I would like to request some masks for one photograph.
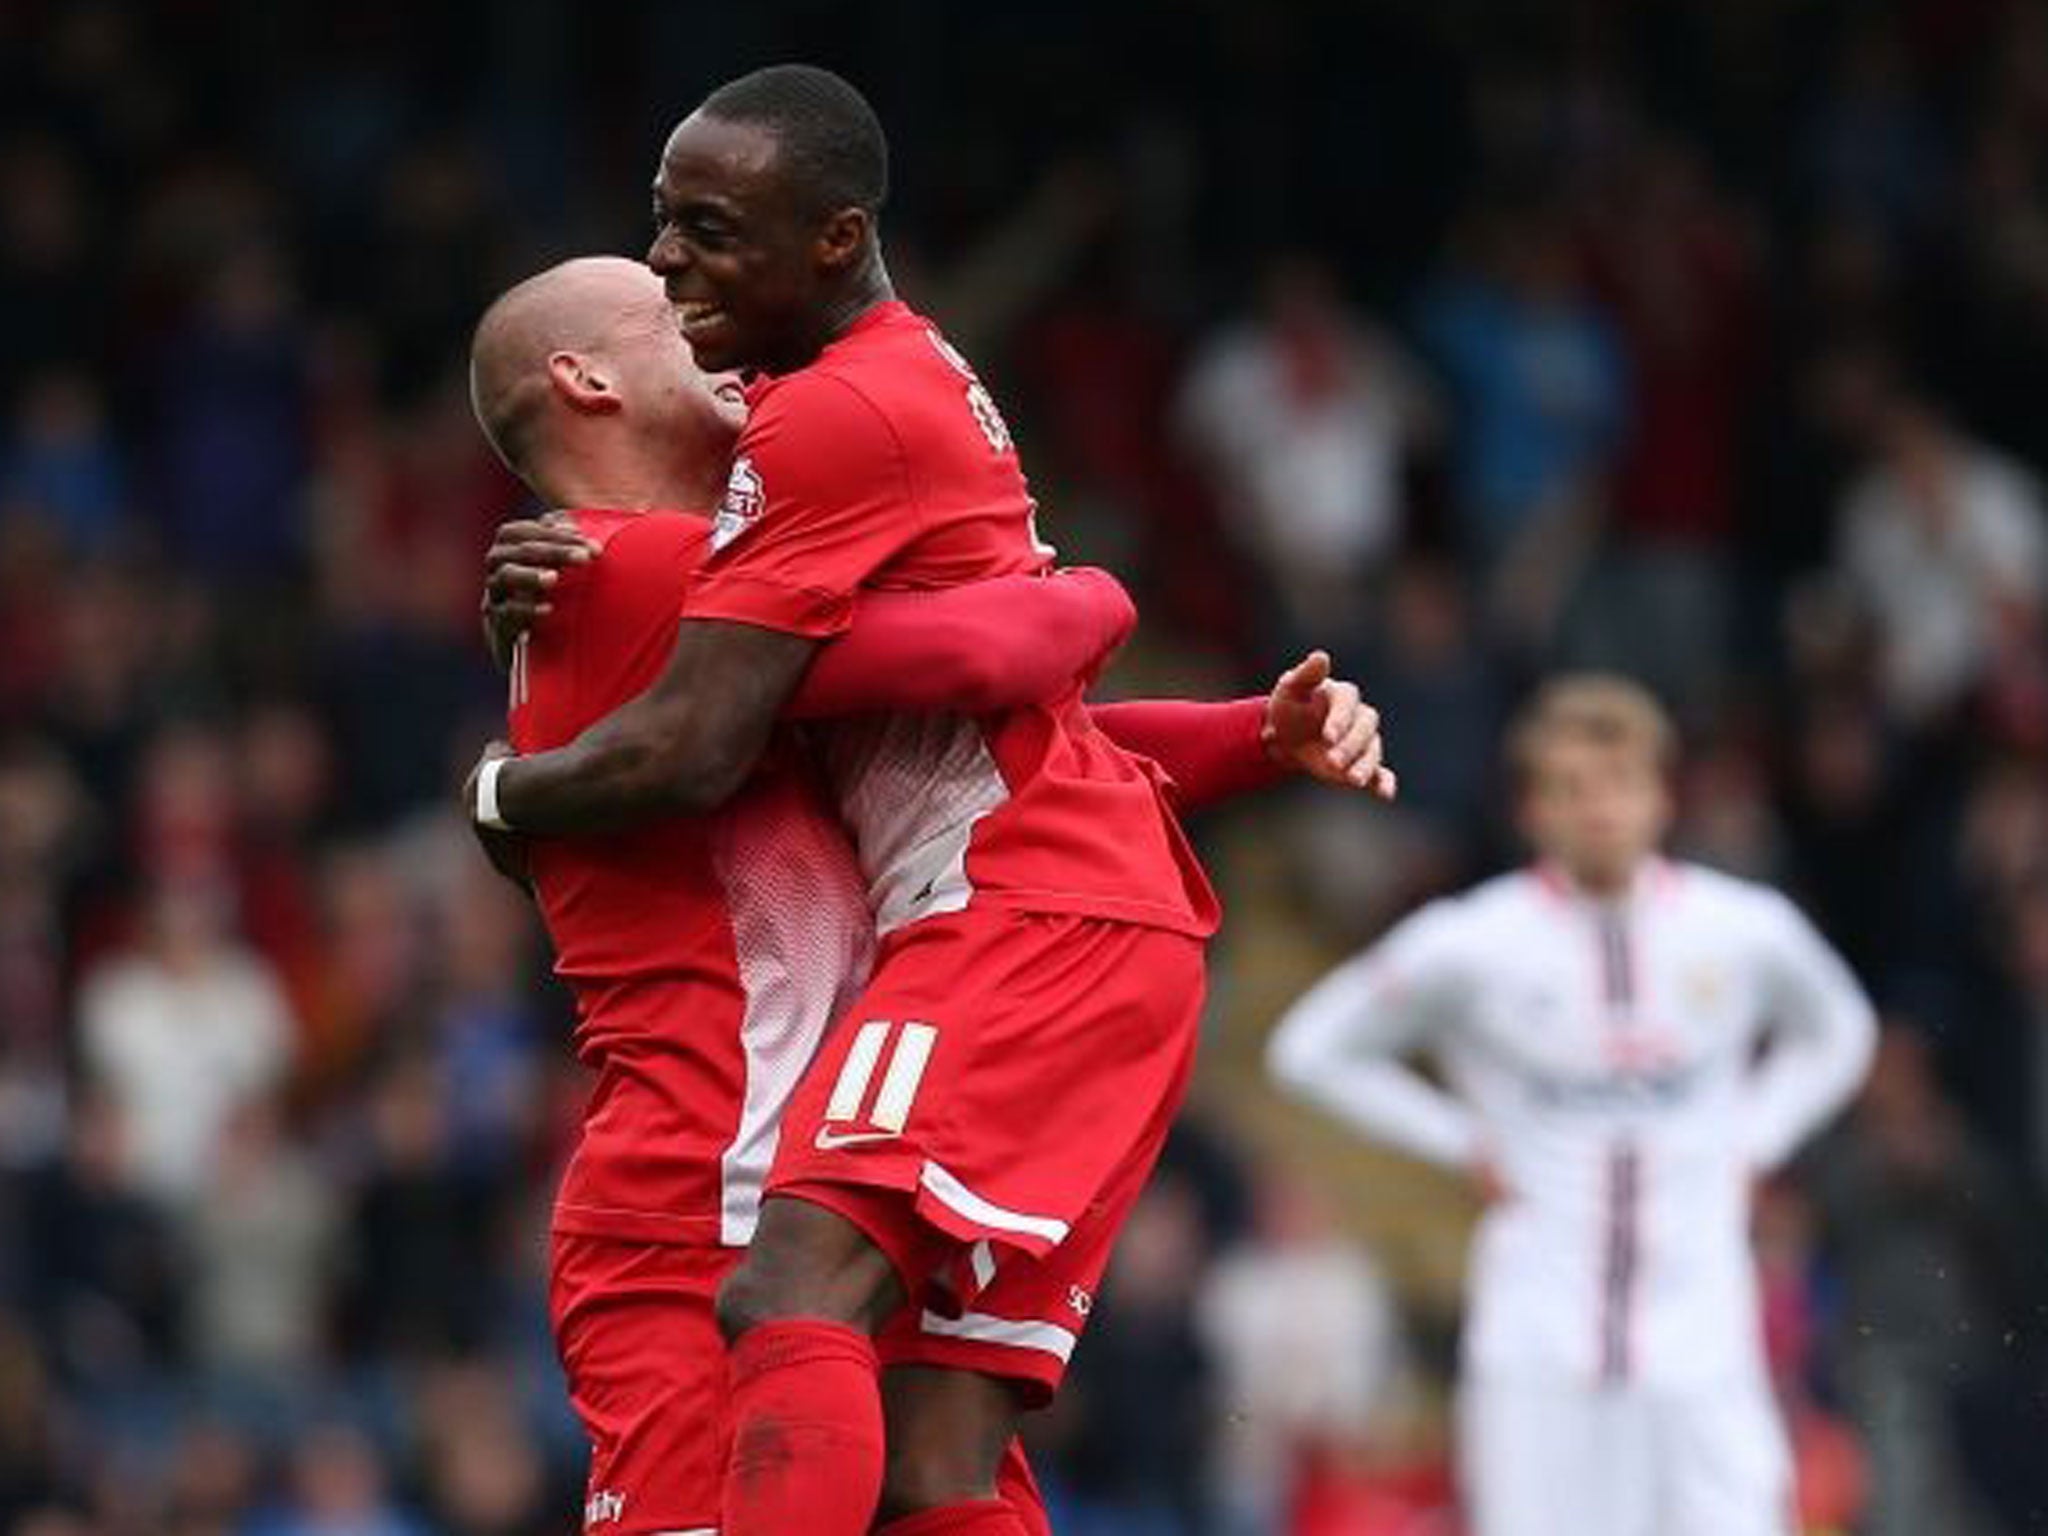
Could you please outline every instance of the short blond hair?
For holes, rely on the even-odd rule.
[[[1543,749],[1556,741],[1574,741],[1638,751],[1660,772],[1668,772],[1676,762],[1677,734],[1669,715],[1650,690],[1628,678],[1612,674],[1584,673],[1563,675],[1545,683],[1517,717],[1508,737],[1508,762],[1518,786],[1527,785]]]

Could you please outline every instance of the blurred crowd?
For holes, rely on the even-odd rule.
[[[1808,1529],[1926,1536],[2048,1530],[2048,1245],[2048,258],[2048,7],[2025,0],[1187,4],[1169,26],[1142,3],[633,6],[25,0],[0,12],[0,1530],[32,1536],[460,1536],[572,1529],[582,1466],[551,1359],[540,1286],[550,1185],[581,1108],[565,1006],[529,913],[474,857],[450,791],[503,708],[475,623],[479,559],[493,524],[524,505],[469,419],[467,328],[498,288],[560,254],[639,249],[653,152],[670,120],[724,76],[776,57],[831,63],[871,91],[896,154],[887,239],[898,284],[977,360],[1014,417],[1055,543],[1126,575],[1146,618],[1122,686],[1243,691],[1309,642],[1328,645],[1384,711],[1405,794],[1395,813],[1305,795],[1242,809],[1201,830],[1254,938],[1225,942],[1205,1102],[1129,1233],[1068,1397],[1039,1428],[1062,1529],[1083,1536],[1414,1536],[1452,1531],[1440,1426],[1455,1296],[1397,1280],[1341,1215],[1375,1196],[1231,1117],[1265,1090],[1230,1064],[1271,1019],[1241,1002],[1276,923],[1329,959],[1423,898],[1517,857],[1495,759],[1502,715],[1547,668],[1618,667],[1653,683],[1686,727],[1682,852],[1789,888],[1856,966],[1889,1020],[1877,1075],[1845,1123],[1763,1202],[1758,1236],[1774,1363],[1796,1428]],[[1283,861],[1278,885],[1232,882],[1243,846]]]

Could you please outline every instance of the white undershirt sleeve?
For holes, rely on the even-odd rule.
[[[1747,1146],[1759,1171],[1775,1169],[1842,1108],[1863,1082],[1876,1046],[1877,1030],[1873,1007],[1847,966],[1791,902],[1773,897],[1764,935],[1769,1008],[1777,1033],[1752,1082],[1747,1107]]]
[[[1437,903],[1397,926],[1380,942],[1325,977],[1283,1016],[1267,1044],[1267,1070],[1282,1087],[1330,1112],[1367,1136],[1432,1163],[1458,1169],[1470,1168],[1479,1158],[1483,1141],[1472,1112],[1400,1059],[1455,1010],[1461,974],[1451,939],[1457,916],[1452,904]]]

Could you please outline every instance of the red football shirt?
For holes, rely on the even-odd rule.
[[[796,765],[771,753],[741,792],[713,816],[664,820],[612,836],[534,841],[529,865],[562,976],[578,1000],[577,1053],[597,1074],[582,1137],[564,1176],[554,1219],[559,1230],[646,1240],[745,1243],[750,1237],[784,1102],[832,1021],[856,996],[869,968],[875,935],[860,876],[844,835]],[[522,753],[563,744],[657,678],[673,644],[678,601],[703,557],[708,521],[687,515],[580,512],[576,522],[604,551],[558,585],[554,613],[518,647],[512,673],[511,740]]]
[[[838,1014],[857,996],[871,968],[875,924],[846,834],[814,788],[810,769],[778,745],[735,798],[713,816],[660,821],[620,835],[533,841],[528,852],[536,894],[578,1010],[576,1049],[597,1076],[581,1139],[565,1173],[554,1220],[561,1231],[641,1240],[739,1244],[749,1240],[786,1099]],[[563,744],[656,678],[672,647],[679,602],[699,573],[711,524],[694,514],[581,512],[575,521],[600,546],[601,558],[567,573],[553,595],[556,612],[518,647],[511,672],[510,733],[521,752]],[[812,666],[798,703],[807,714],[936,703],[953,686],[1011,698],[1067,673],[1075,633],[1007,658],[990,658],[978,624],[1008,631],[1045,613],[1002,585],[973,595],[973,626],[952,617],[936,629],[938,599],[866,613],[858,637]],[[1259,743],[1262,699],[1224,704],[1142,703],[1102,706],[1101,717],[1121,742],[1158,755],[1172,767],[1190,804],[1244,791],[1276,774]],[[943,664],[955,649],[974,656],[966,669]]]
[[[757,386],[713,536],[713,553],[683,603],[687,616],[743,622],[820,638],[845,629],[858,588],[927,589],[1045,568],[1052,552],[1036,538],[1033,503],[1006,426],[983,385],[929,322],[895,301],[869,311],[807,367]],[[897,715],[839,724],[827,733],[825,758],[844,819],[853,832],[881,932],[972,905],[1081,913],[1206,935],[1216,927],[1217,902],[1166,804],[1156,770],[1113,745],[1088,719],[1077,688],[1063,700],[979,718]]]

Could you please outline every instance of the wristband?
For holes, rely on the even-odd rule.
[[[479,768],[476,788],[475,819],[478,824],[489,829],[508,832],[513,830],[501,812],[498,795],[498,779],[506,763],[513,759],[507,757],[494,757],[484,761]]]

